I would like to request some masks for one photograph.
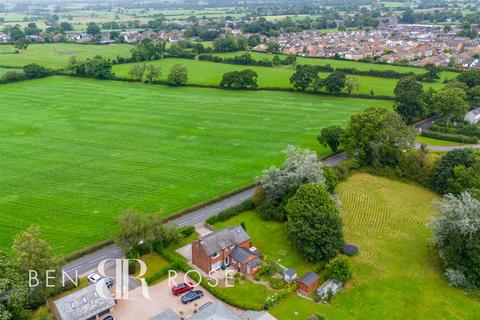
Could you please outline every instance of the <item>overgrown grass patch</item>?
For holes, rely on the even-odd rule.
[[[450,287],[442,275],[435,250],[431,246],[429,240],[431,232],[426,224],[436,213],[431,202],[440,198],[436,194],[419,186],[362,173],[357,173],[339,185],[337,190],[341,201],[345,235],[347,242],[357,245],[360,250],[359,255],[351,258],[353,277],[346,288],[327,306],[321,305],[293,296],[288,298],[281,304],[273,309],[272,313],[281,320],[303,319],[318,311],[325,314],[330,319],[475,319],[480,312],[480,303],[468,297],[460,290]]]

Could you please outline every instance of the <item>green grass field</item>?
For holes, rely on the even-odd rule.
[[[143,212],[157,212],[163,209],[165,215],[250,183],[265,168],[283,161],[282,152],[288,144],[312,147],[322,155],[328,151],[315,140],[320,128],[334,124],[345,125],[351,115],[373,105],[391,106],[391,102],[372,100],[326,97],[298,93],[257,91],[247,92],[192,88],[171,88],[154,85],[61,77],[51,77],[45,79],[21,82],[0,86],[0,152],[3,156],[0,175],[2,223],[0,227],[0,250],[8,249],[15,234],[33,224],[40,225],[44,237],[54,248],[56,253],[65,253],[105,239],[117,231],[115,217],[130,208]]]
[[[181,64],[187,66],[189,79],[188,83],[192,84],[213,85],[219,85],[224,73],[232,71],[238,71],[247,69],[251,69],[256,71],[258,75],[258,83],[260,87],[267,88],[292,88],[289,79],[294,70],[292,66],[286,67],[278,67],[274,68],[253,66],[245,66],[184,59],[164,59],[162,60],[154,61],[147,63],[159,66],[162,70],[162,74],[161,79],[166,80],[170,68],[175,64]],[[354,93],[370,94],[371,89],[376,95],[393,96],[393,91],[398,80],[394,79],[382,78],[366,76],[354,76],[359,80],[359,91]],[[121,65],[115,65],[113,69],[116,75],[122,77],[130,77],[129,72],[131,68],[131,64],[123,64]],[[440,88],[444,85],[440,81],[432,84],[424,84],[426,88],[430,86],[436,89]],[[320,77],[327,77],[329,73],[320,73]],[[376,66],[371,63],[370,66]]]
[[[325,314],[330,319],[476,319],[480,313],[480,303],[466,296],[462,291],[450,287],[442,276],[435,250],[430,245],[429,240],[431,233],[426,224],[431,216],[436,215],[430,204],[439,197],[422,187],[362,173],[357,173],[338,186],[338,191],[342,206],[345,234],[347,242],[357,245],[360,249],[360,254],[352,259],[353,278],[346,289],[327,306],[315,303],[297,296],[291,296],[271,311],[280,320],[304,319],[318,311]]]
[[[32,63],[36,63],[48,67],[57,69],[65,67],[68,63],[71,57],[76,57],[81,60],[98,55],[103,57],[112,59],[118,56],[129,57],[131,56],[130,50],[132,46],[124,44],[102,46],[98,45],[88,45],[65,43],[56,43],[52,44],[33,44],[29,45],[26,51],[21,53],[16,54],[13,47],[9,45],[0,45],[0,66],[9,66],[20,67]]]

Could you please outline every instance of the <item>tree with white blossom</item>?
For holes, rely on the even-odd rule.
[[[436,205],[440,213],[437,217],[433,218],[430,224],[433,230],[433,236],[432,240],[439,251],[439,255],[445,265],[445,275],[453,286],[472,288],[475,287],[480,287],[480,201],[473,197],[468,192],[464,192],[457,196],[450,194],[445,195],[442,201]]]

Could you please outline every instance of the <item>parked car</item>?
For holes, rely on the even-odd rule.
[[[98,282],[98,281],[102,279],[102,277],[96,273],[93,273],[87,276],[87,277],[90,282],[94,284]]]
[[[195,290],[188,293],[187,293],[181,297],[181,300],[183,304],[188,304],[203,297],[203,292],[199,290]]]
[[[190,283],[181,283],[177,285],[172,287],[172,293],[177,296],[185,293],[188,292],[192,291],[194,287],[193,283],[189,282]]]

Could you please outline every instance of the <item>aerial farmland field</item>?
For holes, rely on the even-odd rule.
[[[132,46],[124,44],[100,46],[102,45],[88,45],[68,43],[55,43],[53,44],[31,44],[25,52],[19,53],[15,53],[14,45],[0,45],[0,66],[9,66],[20,67],[32,63],[36,63],[48,67],[58,69],[67,66],[70,58],[75,57],[81,60],[99,55],[105,58],[113,59],[118,56],[127,57],[131,56],[130,50]]]
[[[219,63],[186,59],[169,59],[160,60],[147,62],[147,64],[154,64],[162,69],[162,74],[161,79],[166,80],[167,78],[169,69],[175,64],[181,64],[187,67],[188,71],[188,84],[215,85],[219,85],[224,73],[232,71],[238,71],[248,69],[254,70],[258,75],[258,85],[262,88],[292,88],[289,78],[293,74],[294,70],[293,66],[272,68],[270,67],[248,66]],[[355,76],[359,83],[359,89],[356,93],[367,94],[368,96],[372,90],[376,95],[389,96],[393,96],[394,89],[398,80],[394,79],[366,76]],[[115,65],[113,69],[116,75],[120,77],[130,78],[129,71],[132,65],[130,64],[122,64],[120,65]],[[425,88],[431,87],[435,89],[440,89],[444,84],[440,81],[433,83],[424,83]],[[319,72],[320,77],[327,77],[329,73]],[[413,68],[423,72],[425,70]],[[368,66],[376,66],[373,63]]]
[[[317,143],[316,136],[321,128],[333,124],[345,125],[352,114],[374,105],[391,106],[391,102],[318,96],[284,92],[242,92],[192,88],[170,88],[154,85],[59,77],[46,78],[0,86],[0,113],[0,150],[2,160],[0,209],[3,221],[0,227],[0,249],[8,249],[15,234],[33,224],[40,225],[44,236],[58,253],[65,253],[105,239],[116,231],[115,217],[131,207],[142,212],[158,212],[162,210],[165,215],[252,182],[261,170],[282,159],[282,152],[288,144],[312,147],[321,154],[327,151]]]

